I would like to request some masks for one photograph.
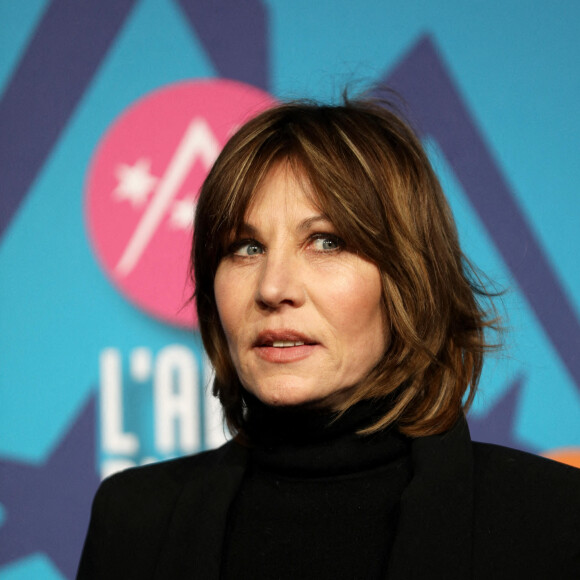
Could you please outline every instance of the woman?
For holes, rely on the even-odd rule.
[[[572,468],[501,447],[471,442],[463,413],[473,399],[487,345],[484,332],[495,327],[480,304],[487,296],[462,255],[450,210],[419,140],[400,118],[383,107],[367,102],[349,102],[336,108],[295,102],[267,111],[243,126],[224,148],[204,184],[198,203],[192,254],[198,314],[204,346],[216,370],[214,387],[234,439],[218,450],[121,473],[104,482],[97,494],[78,578],[482,578],[580,578],[580,473]]]

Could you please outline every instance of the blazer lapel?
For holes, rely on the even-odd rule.
[[[247,450],[231,441],[222,448],[222,454],[218,460],[196,470],[195,477],[186,482],[176,500],[173,516],[162,547],[156,570],[155,578],[200,578],[210,580],[219,579],[224,535],[226,528],[228,509],[236,494],[241,483],[247,460]]]
[[[471,441],[466,421],[463,416],[450,431],[445,434],[415,439],[412,446],[414,476],[402,496],[396,537],[390,556],[387,576],[389,580],[437,579],[462,580],[471,577],[473,509],[473,462]],[[206,580],[218,580],[219,576],[228,511],[241,483],[247,463],[247,450],[232,441],[222,448],[220,459],[205,466],[200,466],[191,479],[186,481],[176,500],[173,515],[160,553],[154,578],[202,578]]]
[[[391,580],[433,579],[462,580],[471,577],[473,509],[473,467],[472,446],[466,419],[462,416],[452,429],[444,434],[415,439],[412,444],[413,478],[401,497],[399,520],[396,537],[391,553],[387,577]]]

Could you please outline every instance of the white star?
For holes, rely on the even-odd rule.
[[[112,194],[120,201],[126,200],[131,202],[134,207],[141,207],[147,200],[149,194],[159,179],[150,174],[150,168],[151,162],[147,159],[139,159],[133,166],[125,164],[118,165],[116,171],[116,176],[118,180],[118,184]]]
[[[171,214],[169,218],[169,224],[172,229],[180,229],[189,231],[193,226],[196,208],[196,202],[191,196],[183,199],[175,201],[171,209]]]

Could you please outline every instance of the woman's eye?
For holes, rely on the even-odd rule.
[[[313,242],[313,246],[316,251],[324,252],[335,251],[343,248],[345,244],[343,240],[336,236],[323,234],[325,235],[318,235],[314,238]]]
[[[233,254],[240,256],[251,256],[263,253],[263,247],[257,241],[252,240],[236,243],[233,249]]]

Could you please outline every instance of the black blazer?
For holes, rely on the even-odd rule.
[[[452,430],[442,435],[419,438],[412,442],[413,478],[402,495],[396,538],[390,554],[388,580],[436,579],[513,580],[525,579],[580,580],[580,470],[529,454],[498,446],[471,442],[466,422],[462,418]],[[219,449],[158,464],[127,470],[104,481],[97,493],[77,579],[189,579],[218,580],[228,509],[240,485],[247,461],[247,450],[235,442],[229,442]]]

